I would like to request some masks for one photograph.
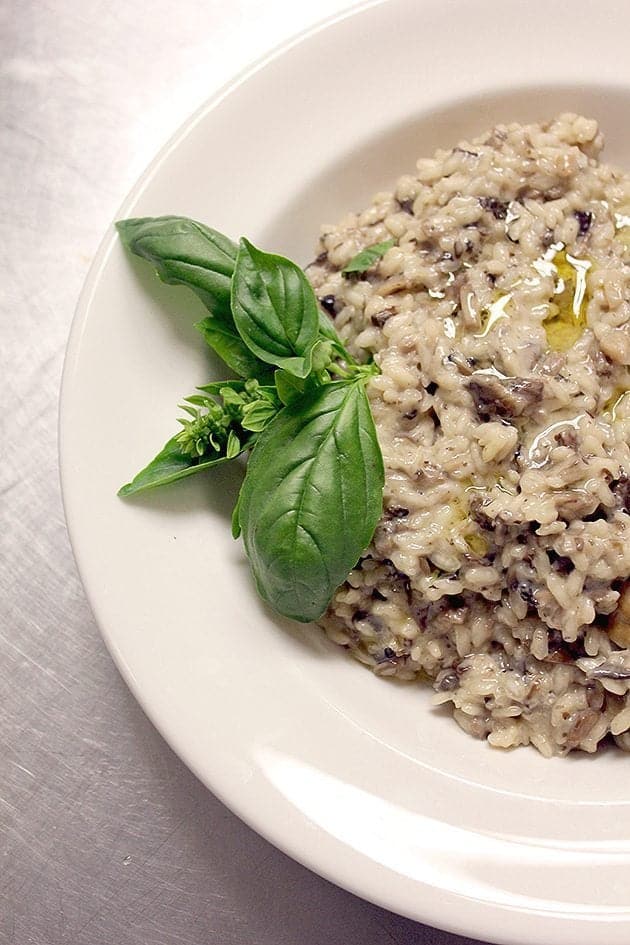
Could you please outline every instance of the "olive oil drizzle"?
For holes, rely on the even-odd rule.
[[[541,276],[552,276],[555,281],[554,296],[549,305],[549,312],[543,321],[549,347],[553,350],[566,351],[572,347],[582,334],[587,323],[587,307],[590,300],[587,284],[587,274],[592,266],[592,261],[569,254],[563,243],[553,243],[544,255],[532,264]]]

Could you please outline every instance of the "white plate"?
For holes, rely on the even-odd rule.
[[[446,715],[430,709],[428,692],[379,680],[323,641],[315,630],[278,621],[261,606],[253,591],[241,545],[230,538],[229,516],[238,483],[233,469],[124,503],[114,493],[173,433],[177,401],[209,376],[209,358],[191,324],[202,311],[184,291],[159,285],[145,264],[127,259],[111,231],[103,242],[81,298],[69,343],[61,407],[61,460],[67,518],[81,575],[105,639],[133,691],[172,746],[205,783],[249,824],[291,855],[338,884],[394,910],[437,926],[497,942],[586,945],[626,945],[630,939],[630,759],[620,753],[546,761],[530,749],[503,754],[465,736]],[[121,215],[185,214],[305,262],[311,258],[320,222],[333,221],[414,166],[415,158],[504,119],[535,119],[569,108],[598,117],[608,137],[607,157],[630,165],[630,9],[623,0],[605,2],[396,0],[363,8],[287,46],[224,91],[189,121],[151,166],[121,210]]]

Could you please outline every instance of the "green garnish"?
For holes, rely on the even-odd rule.
[[[366,392],[366,383],[378,370],[374,364],[358,365],[346,350],[329,319],[319,307],[311,285],[301,269],[285,257],[262,252],[243,238],[238,247],[222,234],[192,220],[173,216],[120,221],[117,226],[125,248],[151,262],[162,281],[188,286],[199,296],[210,313],[197,326],[208,344],[240,378],[210,383],[183,401],[182,428],[138,475],[118,492],[124,497],[169,483],[249,453],[247,470],[232,520],[233,537],[242,535],[259,594],[280,613],[302,622],[317,619],[369,543],[382,510],[383,463]],[[364,249],[343,272],[362,272],[394,245],[392,240]]]
[[[342,269],[342,273],[347,274],[357,273],[362,274],[373,266],[378,260],[384,256],[387,251],[395,245],[395,242],[392,238],[383,242],[371,245],[354,256],[346,266]]]

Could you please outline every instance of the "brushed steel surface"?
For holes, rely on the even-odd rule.
[[[4,0],[0,5],[0,164],[2,265],[0,370],[2,458],[0,480],[0,942],[21,945],[335,945],[391,943],[402,945],[461,945],[466,940],[421,926],[364,902],[303,869],[247,828],[199,783],[157,734],[122,682],[100,638],[75,569],[65,529],[58,482],[56,430],[58,393],[64,349],[76,300],[94,252],[123,197],[160,145],[197,106],[247,62],[318,18],[349,5],[339,0],[321,0],[317,6],[270,0],[100,2],[96,0]]]

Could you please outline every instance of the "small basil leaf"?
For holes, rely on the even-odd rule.
[[[301,269],[296,265],[283,257],[262,252],[243,238],[240,243],[232,285],[232,309],[235,323],[239,333],[250,350],[261,360],[279,367],[298,377],[306,377],[311,369],[310,356],[318,335],[319,313],[314,291]]]
[[[118,492],[118,496],[128,496],[182,479],[188,476],[213,467],[227,461],[242,452],[251,447],[253,440],[249,437],[246,443],[240,445],[239,451],[230,457],[217,453],[213,455],[209,453],[208,458],[198,458],[181,450],[177,437],[172,437],[149,464],[135,476],[133,480],[122,487]]]
[[[283,405],[287,405],[298,399],[304,392],[306,382],[285,371],[277,369],[274,376],[277,393]]]
[[[255,377],[261,380],[271,379],[271,369],[251,352],[237,333],[234,327],[228,325],[209,315],[194,326],[201,332],[206,342],[226,364],[229,368],[242,377]]]
[[[283,409],[259,437],[250,457],[240,497],[239,523],[259,594],[281,614],[305,622],[316,619],[324,612],[332,596],[369,543],[382,510],[383,464],[364,384],[337,382],[318,387]]]
[[[230,430],[228,436],[226,448],[226,459],[232,459],[238,456],[242,450],[240,440],[234,430]]]
[[[165,283],[185,285],[192,289],[215,316],[232,323],[230,307],[230,288],[237,252],[237,246],[223,234],[191,219],[175,216],[163,216],[154,218],[135,218],[119,221],[116,225],[124,246],[132,252],[150,261],[154,266],[160,279]]]
[[[223,402],[224,406],[229,405],[233,407],[241,408],[245,403],[249,402],[247,397],[245,384],[243,386],[243,390],[240,391],[232,386],[222,386],[219,391],[219,395]]]
[[[356,273],[361,274],[373,266],[395,243],[394,239],[390,239],[383,242],[371,245],[363,250],[353,257],[347,265],[341,270],[343,274]]]
[[[327,369],[330,365],[333,359],[333,343],[327,339],[323,339],[319,338],[313,347],[311,358],[311,369],[313,374],[317,374]]]
[[[257,433],[261,432],[278,412],[278,406],[270,401],[261,400],[245,405],[242,411],[241,425],[243,429]]]

